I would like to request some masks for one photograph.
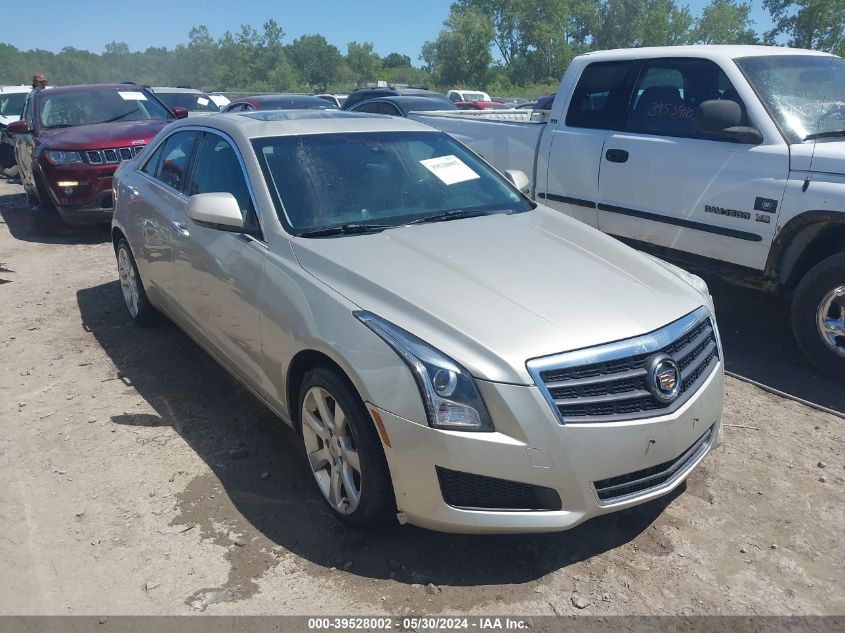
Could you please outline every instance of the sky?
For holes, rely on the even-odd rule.
[[[143,50],[151,46],[172,48],[179,43],[187,43],[190,28],[205,23],[214,39],[228,31],[237,31],[241,24],[250,24],[258,28],[269,18],[275,19],[286,32],[285,43],[305,34],[320,33],[345,54],[348,41],[373,42],[376,52],[383,56],[391,52],[408,55],[416,65],[421,47],[425,41],[435,39],[449,11],[451,0],[208,0],[146,0],[142,2],[105,0],[41,0],[27,4],[41,17],[20,23],[20,28],[7,23],[0,33],[0,41],[24,50],[39,48],[56,52],[68,46],[100,53],[110,41],[126,42],[132,50]],[[758,30],[768,29],[772,23],[760,0],[752,0],[754,17]],[[679,4],[688,4],[695,15],[709,0],[680,0]],[[0,6],[11,1],[1,0]]]

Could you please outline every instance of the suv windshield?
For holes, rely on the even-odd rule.
[[[20,116],[22,112],[24,103],[28,94],[24,92],[19,93],[0,93],[0,116]]]
[[[791,143],[799,143],[811,137],[820,138],[845,130],[845,60],[837,57],[780,55],[774,56],[743,58],[736,61],[770,114]]]
[[[282,222],[295,235],[348,226],[386,228],[452,212],[445,220],[470,215],[523,212],[534,206],[505,180],[470,151],[443,133],[431,132],[376,132],[291,136],[254,139],[253,145]]]
[[[156,96],[170,108],[182,107],[192,112],[219,112],[219,107],[206,95],[200,93],[178,92],[156,92]]]
[[[41,127],[48,128],[68,127],[120,121],[133,121],[172,118],[172,114],[145,90],[133,87],[125,89],[101,89],[51,93],[46,91],[41,92],[38,99],[38,109]]]

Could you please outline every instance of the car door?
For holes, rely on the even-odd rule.
[[[739,104],[748,125],[745,103],[722,69],[711,60],[692,58],[649,59],[642,66],[627,112],[625,131],[611,131],[607,137],[600,167],[598,211],[599,227],[604,232],[757,269],[763,269],[777,225],[777,209],[784,193],[789,170],[788,151],[782,139],[772,139],[755,145],[700,135],[695,126],[696,107],[706,100],[732,100]]]
[[[543,187],[543,174],[539,174],[537,197],[550,206],[595,227],[599,224],[596,206],[598,192],[598,177],[605,140],[609,130],[621,128],[630,91],[631,73],[634,61],[595,62],[585,67],[576,85],[567,110],[558,122],[550,122],[549,129],[552,136],[549,145],[547,165],[547,181]]]
[[[180,311],[180,302],[173,273],[173,255],[172,250],[173,234],[186,229],[176,221],[185,215],[187,207],[187,198],[184,192],[191,158],[201,133],[196,130],[178,130],[144,153],[150,152],[135,172],[127,176],[121,175],[119,180],[123,189],[117,192],[122,204],[127,204],[127,212],[123,216],[130,218],[131,226],[126,227],[142,279],[156,299],[165,302],[175,313]]]
[[[33,154],[35,141],[34,93],[31,93],[27,96],[22,114],[22,118],[26,121],[29,132],[25,134],[20,134],[15,136],[15,159],[19,169],[22,181],[27,187],[34,187],[32,167]]]
[[[217,132],[206,131],[200,141],[192,167],[190,182],[187,189],[188,196],[214,192],[230,192],[238,201],[244,217],[244,231],[236,232],[214,228],[194,222],[188,215],[188,203],[174,213],[174,221],[184,228],[173,233],[174,272],[177,292],[190,328],[221,355],[235,372],[257,389],[262,383],[259,304],[264,263],[268,250],[257,216],[255,202],[241,157],[233,141]]]

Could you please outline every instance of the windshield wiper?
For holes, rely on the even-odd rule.
[[[351,223],[309,231],[300,234],[299,237],[304,237],[308,238],[341,235],[347,235],[371,233],[379,232],[386,229],[395,228],[395,225],[375,224]]]
[[[97,124],[109,123],[118,121],[124,117],[134,113],[138,111],[138,108],[135,108],[113,118],[98,122]]]
[[[841,129],[839,130],[834,130],[810,134],[803,138],[804,141],[827,138],[840,137],[845,137],[845,129]]]
[[[493,214],[493,212],[476,210],[456,209],[416,219],[407,224],[412,225],[461,219]]]

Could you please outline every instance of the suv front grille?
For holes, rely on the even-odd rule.
[[[720,355],[714,326],[705,308],[701,308],[662,329],[636,338],[528,362],[528,369],[563,423],[582,423],[609,422],[638,419],[672,412],[681,406],[697,390],[718,364]],[[646,364],[650,357],[659,352],[665,353],[676,362],[680,370],[681,389],[677,399],[670,403],[661,402],[653,395],[648,386]]]
[[[607,505],[643,495],[666,484],[688,470],[699,458],[705,454],[712,442],[713,426],[696,442],[677,458],[649,468],[623,475],[594,482],[594,486],[601,505]]]
[[[468,473],[451,470],[437,466],[436,470],[443,498],[447,504],[460,509],[514,511],[558,511],[562,507],[560,498],[557,492],[550,488]]]
[[[110,148],[101,150],[88,150],[83,152],[83,156],[87,163],[94,165],[113,164],[117,164],[125,160],[129,160],[137,155],[144,149],[145,145],[136,145],[129,147]]]

